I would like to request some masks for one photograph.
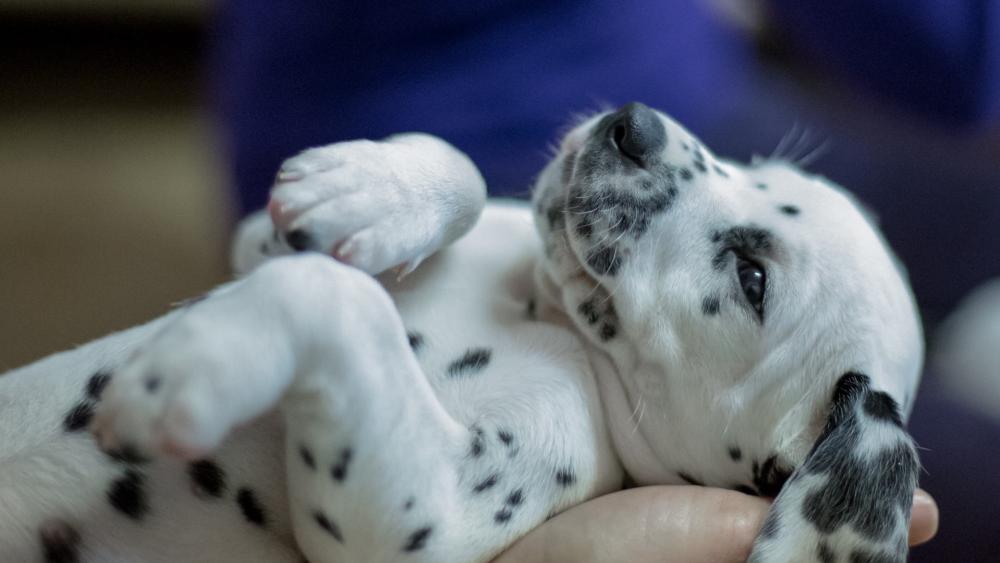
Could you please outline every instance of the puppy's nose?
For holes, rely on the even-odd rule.
[[[661,151],[666,143],[666,132],[663,124],[654,110],[639,102],[632,102],[624,106],[613,114],[610,131],[611,137],[620,152],[641,165],[645,164],[651,156]]]

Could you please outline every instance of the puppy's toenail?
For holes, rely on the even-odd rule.
[[[313,247],[314,243],[312,236],[302,229],[296,229],[286,234],[285,238],[288,244],[297,251],[302,251],[309,250]]]

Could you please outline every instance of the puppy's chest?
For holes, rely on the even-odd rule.
[[[705,485],[731,489],[750,494],[774,497],[791,474],[795,466],[782,446],[780,438],[765,424],[746,420],[726,427],[719,419],[711,420],[706,410],[697,418],[692,418],[687,422],[676,425],[676,435],[668,441],[667,450],[663,456],[666,466],[673,469],[676,478],[667,482],[680,482],[697,485]]]
[[[638,484],[687,484],[715,486],[763,496],[775,496],[805,454],[809,443],[800,436],[808,423],[789,411],[764,402],[750,403],[734,409],[731,403],[719,399],[719,394],[709,392],[695,381],[674,381],[667,384],[633,386],[628,390],[629,401],[622,406],[633,413],[628,425],[611,423],[617,428],[616,437],[623,460]],[[620,412],[608,416],[623,419]]]
[[[484,402],[486,397],[516,398],[520,386],[528,387],[556,372],[560,378],[589,378],[585,355],[578,336],[568,327],[537,320],[534,294],[529,284],[515,285],[505,282],[507,272],[483,272],[458,260],[431,265],[439,275],[391,293],[407,332],[408,339],[423,372],[447,410],[464,422],[475,421],[477,407],[490,408]]]

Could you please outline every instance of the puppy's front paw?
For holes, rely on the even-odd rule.
[[[374,275],[395,266],[412,269],[433,249],[439,235],[439,221],[433,194],[428,192],[433,170],[424,169],[420,147],[403,142],[357,140],[308,150],[285,161],[278,173],[268,208],[274,223],[283,234],[288,244],[297,250],[313,250],[332,255],[339,260]]]

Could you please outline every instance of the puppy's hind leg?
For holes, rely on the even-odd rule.
[[[106,392],[94,424],[104,448],[130,447],[146,451],[165,450],[194,459],[216,447],[229,430],[280,404],[285,415],[289,508],[297,541],[309,561],[389,561],[401,558],[418,561],[480,560],[500,548],[501,538],[463,528],[457,473],[476,436],[445,413],[416,362],[400,319],[389,297],[372,277],[317,254],[279,258],[260,267],[246,279],[192,307],[169,326],[118,374]]]

